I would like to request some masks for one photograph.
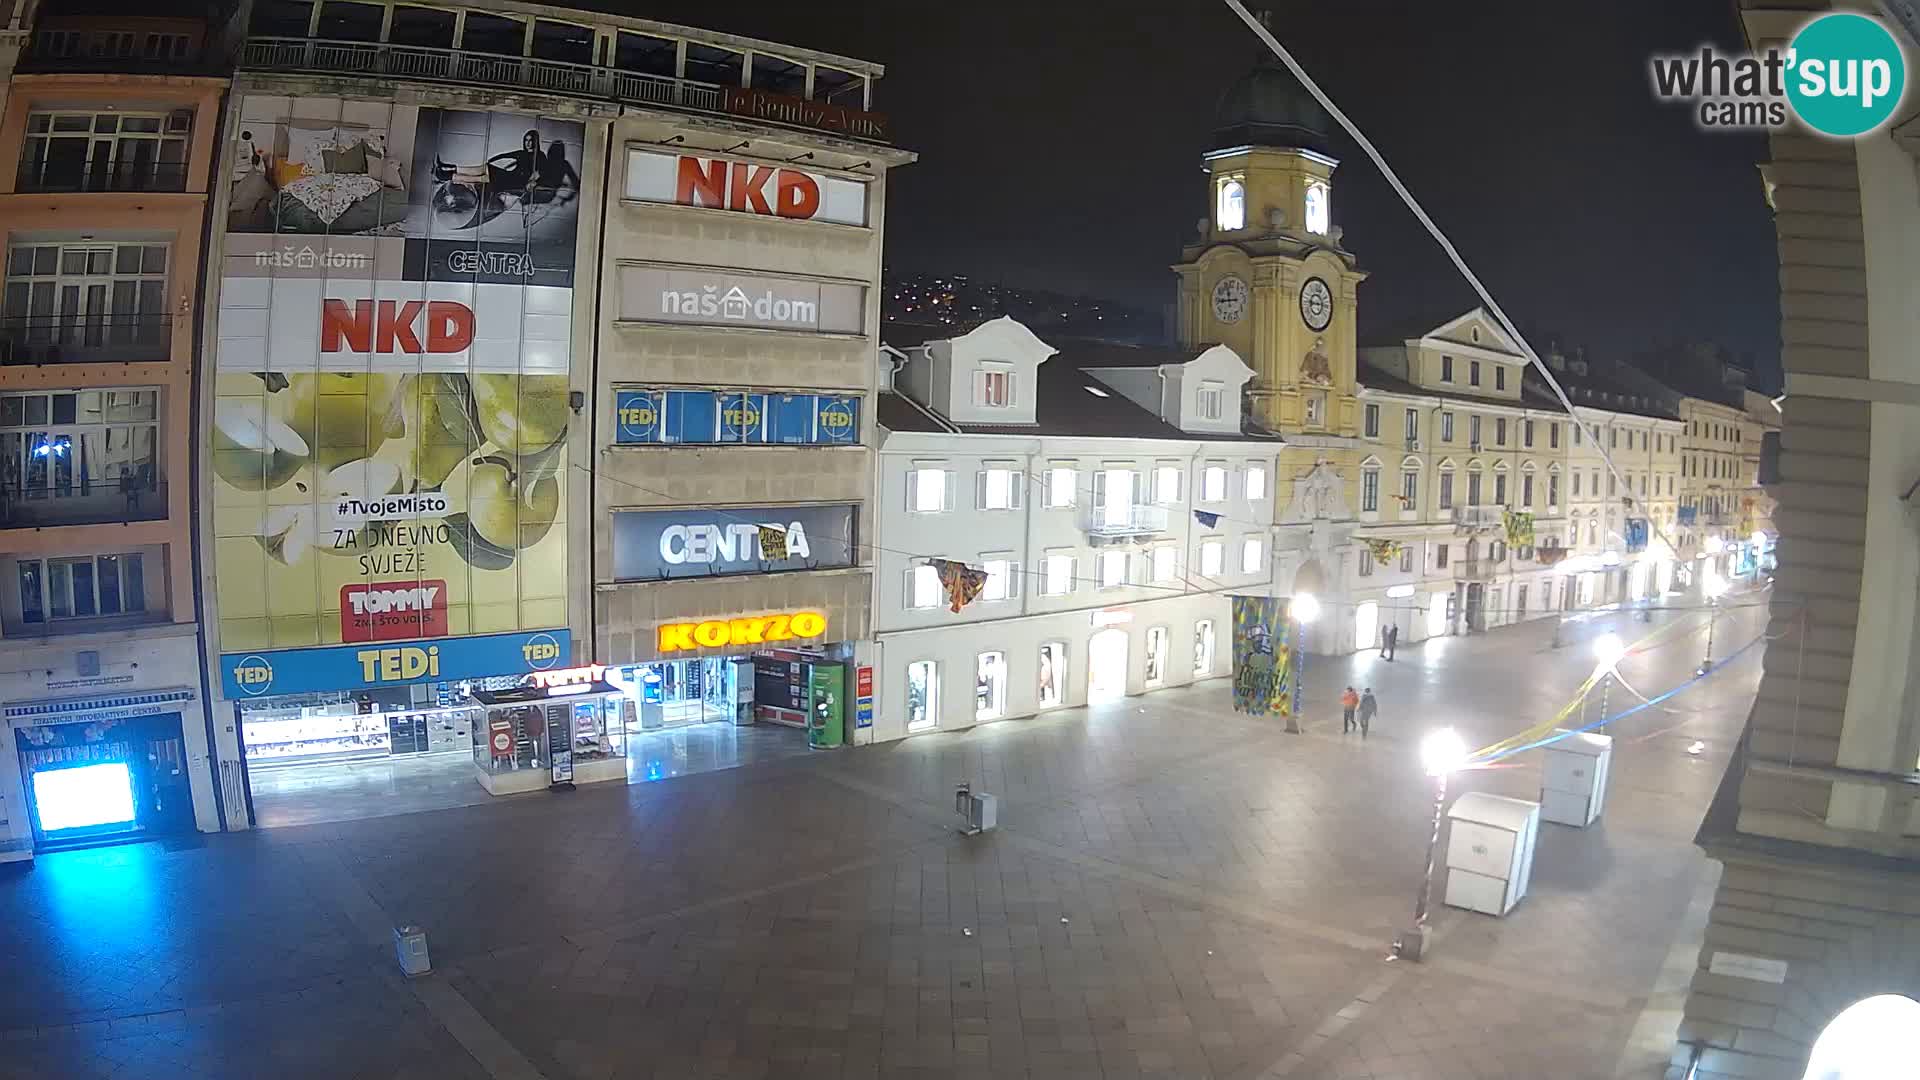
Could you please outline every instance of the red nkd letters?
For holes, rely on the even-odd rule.
[[[321,352],[436,353],[462,352],[471,346],[475,329],[475,315],[469,306],[453,301],[377,301],[324,299],[321,323]]]
[[[677,168],[676,201],[683,205],[708,207],[801,219],[811,218],[821,209],[820,187],[811,175],[795,170],[686,156],[680,156]],[[772,180],[772,203],[769,199],[768,183]]]

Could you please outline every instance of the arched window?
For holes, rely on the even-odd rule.
[[[1310,183],[1305,191],[1305,226],[1309,232],[1318,235],[1325,235],[1329,232],[1330,224],[1329,191],[1324,183]]]
[[[1242,181],[1235,179],[1227,179],[1220,184],[1216,214],[1216,227],[1221,231],[1235,231],[1243,228],[1245,224],[1245,193]]]

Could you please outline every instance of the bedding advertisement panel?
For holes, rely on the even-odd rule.
[[[250,95],[244,98],[230,151],[213,414],[208,440],[222,652],[509,632],[567,625],[566,487],[572,302],[584,129],[576,122],[525,115],[330,98]]]

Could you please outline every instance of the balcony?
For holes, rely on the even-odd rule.
[[[118,478],[96,481],[77,479],[66,485],[27,491],[15,486],[0,487],[0,529],[20,529],[162,520],[168,516],[166,482],[144,482],[129,480],[124,486]]]
[[[186,191],[188,167],[185,162],[125,161],[89,163],[71,158],[33,158],[22,161],[17,174],[15,190],[20,193],[75,193],[88,192],[177,193]]]
[[[123,316],[31,316],[0,319],[0,365],[39,365],[73,363],[127,363],[164,362],[170,358],[172,337],[170,316],[161,313]]]
[[[1504,507],[1497,505],[1468,505],[1454,507],[1452,511],[1452,521],[1457,530],[1474,530],[1500,528],[1503,526],[1503,516]]]
[[[1499,562],[1490,558],[1457,559],[1451,564],[1454,571],[1454,580],[1461,582],[1487,582],[1493,580],[1500,567]]]
[[[1163,534],[1167,531],[1169,515],[1165,507],[1136,504],[1124,507],[1091,508],[1082,516],[1082,529],[1091,539],[1120,540],[1149,537]]]
[[[760,119],[874,142],[888,141],[888,123],[883,115],[840,105],[747,88],[547,59],[397,44],[284,37],[251,37],[242,45],[239,68],[484,85]]]

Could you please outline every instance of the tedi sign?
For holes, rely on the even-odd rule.
[[[632,581],[845,567],[853,565],[855,509],[851,504],[724,510],[615,511],[613,515],[613,562],[616,579]],[[768,551],[768,543],[784,546],[784,551]]]

